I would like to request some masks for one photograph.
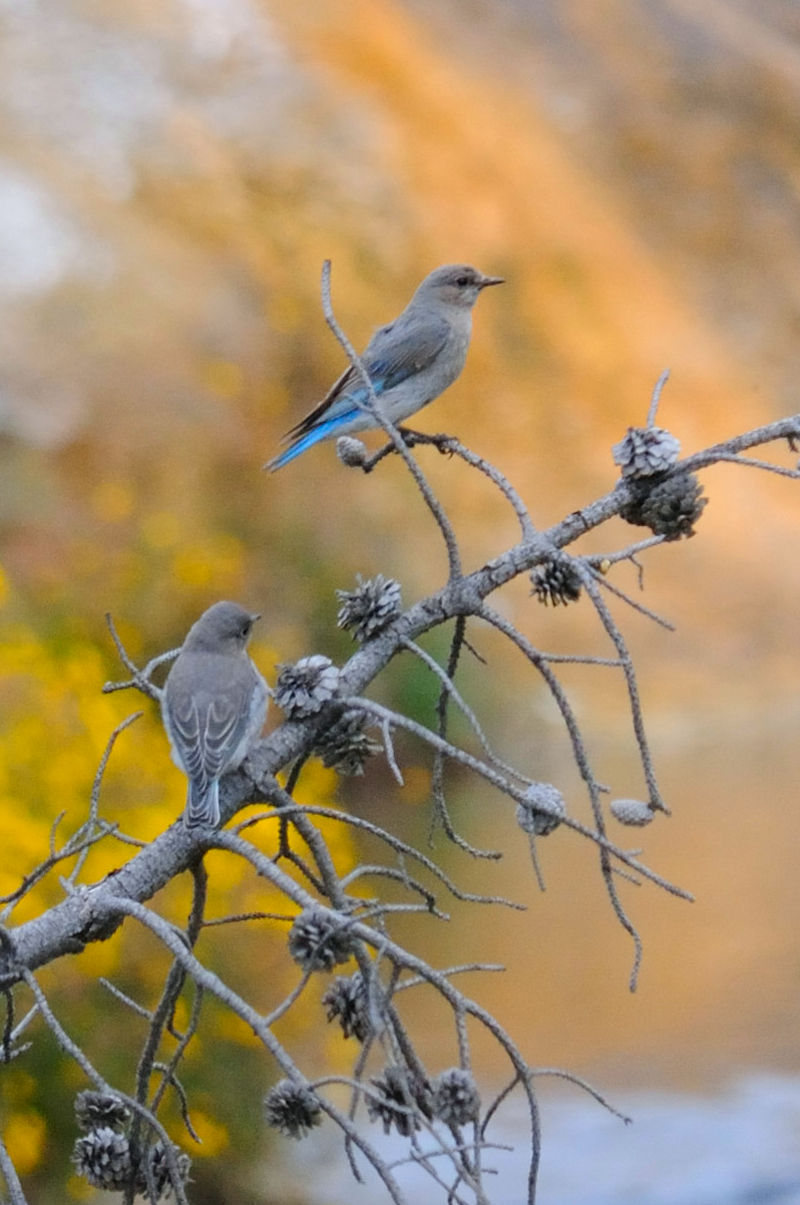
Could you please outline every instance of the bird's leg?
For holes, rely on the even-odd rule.
[[[454,450],[452,437],[444,433],[436,434],[429,434],[421,432],[402,426],[398,426],[397,431],[406,446],[410,448],[421,445],[434,446],[441,454],[452,455]],[[361,464],[362,471],[368,473],[372,471],[380,461],[397,450],[395,444],[389,443],[384,446],[371,457]]]
[[[398,431],[407,447],[411,448],[418,445],[433,446],[442,454],[452,455],[454,442],[453,438],[445,433],[430,434],[417,431],[404,427],[398,427]]]
[[[442,454],[452,456],[455,450],[456,441],[452,437],[445,433],[430,434],[417,431],[407,428],[402,427],[397,428],[407,447],[413,447],[418,445],[433,446]]]
[[[388,443],[381,448],[371,457],[363,461],[360,466],[364,473],[370,473],[377,465],[382,460],[390,454],[396,451],[394,444]]]

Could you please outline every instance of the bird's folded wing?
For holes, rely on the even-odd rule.
[[[441,315],[421,314],[405,314],[402,319],[378,329],[363,354],[362,362],[371,380],[376,396],[380,396],[429,367],[444,347],[451,328]],[[296,439],[311,431],[322,419],[333,419],[357,413],[359,402],[365,402],[369,395],[356,368],[352,365],[347,368],[318,405],[286,434],[288,439]]]
[[[170,726],[188,777],[195,781],[209,781],[221,775],[247,733],[251,720],[248,692],[244,684],[232,683],[226,691],[211,699],[188,698],[183,706],[170,709]]]

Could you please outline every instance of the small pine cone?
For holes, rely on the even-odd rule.
[[[448,1125],[457,1126],[464,1125],[477,1119],[480,1109],[480,1097],[477,1087],[471,1074],[459,1068],[453,1068],[440,1074],[433,1082],[433,1091],[432,1104],[434,1116]]]
[[[341,463],[348,467],[361,467],[367,460],[367,448],[362,441],[349,436],[340,436],[335,443],[336,453]]]
[[[81,1130],[88,1131],[101,1128],[122,1129],[130,1119],[130,1109],[117,1095],[85,1089],[76,1096],[74,1106],[77,1123]]]
[[[304,1085],[298,1084],[288,1079],[284,1079],[271,1089],[264,1099],[264,1106],[266,1122],[272,1128],[279,1130],[284,1136],[299,1140],[306,1136],[311,1130],[322,1123],[322,1111],[318,1100],[313,1091]]]
[[[531,571],[532,591],[541,603],[555,606],[577,601],[581,592],[581,579],[570,557],[560,554]]]
[[[293,923],[288,938],[289,953],[293,960],[305,971],[330,971],[336,965],[346,962],[352,954],[355,940],[351,931],[344,921],[319,907],[313,906],[300,913]]]
[[[137,1174],[136,1191],[141,1195],[147,1197],[151,1187],[155,1193],[156,1200],[169,1199],[175,1189],[168,1166],[166,1150],[162,1141],[158,1140],[147,1151],[145,1156],[150,1174],[149,1184],[147,1175],[141,1166]],[[188,1154],[173,1146],[173,1150],[181,1183],[186,1185],[191,1167],[191,1161]]]
[[[337,618],[338,626],[343,629],[353,629],[353,638],[362,643],[371,639],[379,633],[401,613],[401,587],[396,580],[377,574],[374,578],[365,580],[358,574],[358,587],[352,591],[336,590],[341,603]]]
[[[518,804],[516,812],[517,823],[526,832],[534,836],[546,836],[557,828],[566,814],[566,806],[561,792],[552,784],[545,782],[538,782],[530,785],[526,791],[524,801]]]
[[[654,819],[654,811],[649,803],[634,799],[616,799],[609,805],[612,815],[622,824],[633,826],[643,826],[649,824]]]
[[[702,496],[702,486],[695,474],[687,471],[680,471],[659,480],[639,481],[632,483],[633,494],[630,501],[620,511],[620,516],[631,524],[649,527],[653,533],[671,541],[694,535],[694,525],[701,515],[708,500]]]
[[[124,1190],[130,1182],[132,1175],[132,1163],[128,1137],[106,1125],[92,1130],[76,1140],[71,1157],[79,1175],[83,1176],[93,1187],[109,1190]]]
[[[337,694],[339,679],[339,669],[324,655],[309,655],[292,664],[278,665],[279,673],[274,693],[275,701],[289,718],[302,719],[316,714]]]
[[[378,1095],[371,1094],[367,1098],[367,1110],[370,1121],[381,1120],[385,1134],[389,1133],[393,1125],[401,1136],[409,1137],[421,1127],[418,1111],[430,1120],[432,1116],[430,1085],[411,1070],[397,1066],[388,1066],[380,1075],[369,1080]]]
[[[318,737],[313,751],[322,759],[326,767],[333,768],[340,774],[354,776],[363,774],[365,765],[370,757],[381,751],[382,746],[366,735],[364,729],[367,719],[363,712],[351,710],[345,712],[327,729]]]
[[[653,426],[640,428],[629,428],[625,437],[611,449],[614,461],[621,469],[622,477],[626,479],[647,477],[666,472],[676,463],[680,452],[680,443],[671,433],[661,428]]]
[[[322,998],[322,1004],[326,1007],[328,1022],[338,1018],[345,1040],[354,1035],[358,1041],[363,1043],[372,1030],[369,1014],[369,1005],[367,989],[361,972],[356,972],[350,977],[337,976]]]

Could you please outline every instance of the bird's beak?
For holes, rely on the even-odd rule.
[[[261,613],[251,613],[250,617],[253,624],[261,618]]]
[[[482,289],[491,286],[500,284],[505,282],[505,278],[483,275],[479,282],[479,287]]]

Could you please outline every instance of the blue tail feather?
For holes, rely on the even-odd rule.
[[[281,453],[268,462],[264,467],[271,471],[275,471],[294,460],[309,448],[328,436],[339,428],[349,423],[356,416],[357,410],[351,410],[346,413],[320,422]]]

